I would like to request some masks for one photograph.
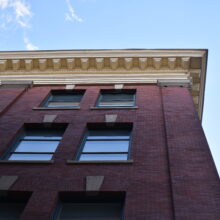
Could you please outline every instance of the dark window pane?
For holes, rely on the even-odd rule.
[[[18,220],[23,211],[24,207],[25,207],[25,203],[9,203],[3,202],[5,203],[0,202],[0,220]]]
[[[101,101],[106,102],[122,101],[133,101],[133,99],[134,95],[132,94],[102,94],[102,96]]]
[[[62,206],[61,213],[58,219],[61,220],[82,220],[80,219],[89,220],[91,219],[96,220],[120,220],[121,216],[122,208],[120,203],[64,203]]]
[[[80,94],[59,94],[61,95],[56,94],[52,94],[51,100],[49,101],[58,102],[56,101],[63,102],[80,102],[82,95]]]
[[[89,136],[109,136],[107,137],[111,138],[111,136],[130,136],[130,130],[116,130],[118,129],[112,130],[106,130],[102,129],[104,130],[89,130]]]
[[[45,139],[50,138],[48,139],[53,138],[61,138],[64,132],[64,129],[57,129],[43,128],[43,127],[39,129],[26,129],[25,132],[25,137],[31,136],[35,136],[36,138],[41,137],[44,139],[47,138]]]
[[[100,98],[98,105],[98,106],[102,107],[115,106],[134,106],[134,93],[103,93],[102,91]]]

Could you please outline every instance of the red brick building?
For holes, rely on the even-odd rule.
[[[61,219],[81,219],[168,220],[220,220],[220,194],[219,179],[201,124],[204,95],[207,55],[207,50],[115,50],[85,51],[60,51],[0,52],[0,78],[1,82],[0,97],[0,219],[44,220]]]

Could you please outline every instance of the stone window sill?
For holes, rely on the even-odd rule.
[[[123,110],[132,109],[138,109],[138,106],[124,107],[119,107],[121,106],[115,107],[101,107],[95,106],[97,107],[90,107],[91,110],[106,110],[110,109],[115,110],[113,109],[118,110],[123,109],[121,110],[125,109]]]
[[[78,110],[81,108],[79,107],[58,107],[54,108],[50,107],[33,107],[32,110]]]
[[[79,161],[71,160],[67,160],[66,163],[69,164],[133,164],[133,160],[118,160],[116,161],[106,160],[100,161],[102,160],[85,161]]]
[[[0,164],[52,164],[55,162],[52,160],[0,160]]]

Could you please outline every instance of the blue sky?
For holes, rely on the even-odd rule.
[[[203,121],[203,126],[217,167],[220,173],[220,85],[220,75],[218,65],[220,58],[220,28],[219,24],[220,18],[220,0],[156,0],[152,1],[146,0],[0,0],[0,51],[21,50],[34,50],[38,49],[42,50],[63,49],[112,49],[135,48],[205,48],[209,49],[209,53]]]

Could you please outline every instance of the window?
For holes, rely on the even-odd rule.
[[[62,138],[63,132],[64,134],[64,129],[63,127],[59,128],[51,128],[39,127],[37,128],[25,128],[24,130],[19,136],[16,140],[13,145],[13,150],[9,153],[8,158],[8,160],[51,160],[56,149]]]
[[[0,220],[14,220],[19,219],[19,218],[22,213],[25,206],[25,203],[19,202],[0,202]]]
[[[83,90],[76,90],[72,91],[64,90],[52,90],[51,93],[42,106],[44,107],[55,108],[64,108],[79,107],[80,103],[80,102],[85,91]]]
[[[130,136],[131,130],[129,129],[121,129],[105,128],[103,129],[89,129],[86,134],[84,140],[81,152],[79,156],[78,155],[78,160],[82,161],[105,160],[128,160],[129,152],[130,140]]]
[[[115,90],[101,90],[101,92],[100,96],[98,100],[97,106],[100,107],[131,107],[135,105],[135,90],[120,90],[119,92]]]
[[[61,197],[61,200],[54,218],[52,219],[67,220],[65,219],[72,220],[77,220],[81,219],[88,220],[92,219],[94,220],[98,219],[103,220],[121,220],[122,218],[123,212],[122,214],[123,208],[123,199],[125,198],[121,197],[125,194],[116,194],[112,192],[113,195],[109,196],[102,193],[98,196],[89,196],[83,195],[79,198],[78,195],[70,193],[69,198],[65,198],[65,199]]]
[[[0,194],[0,220],[18,220],[22,214],[23,211],[27,203],[30,196],[30,193],[22,192],[9,192],[8,191],[7,196],[1,196]]]

